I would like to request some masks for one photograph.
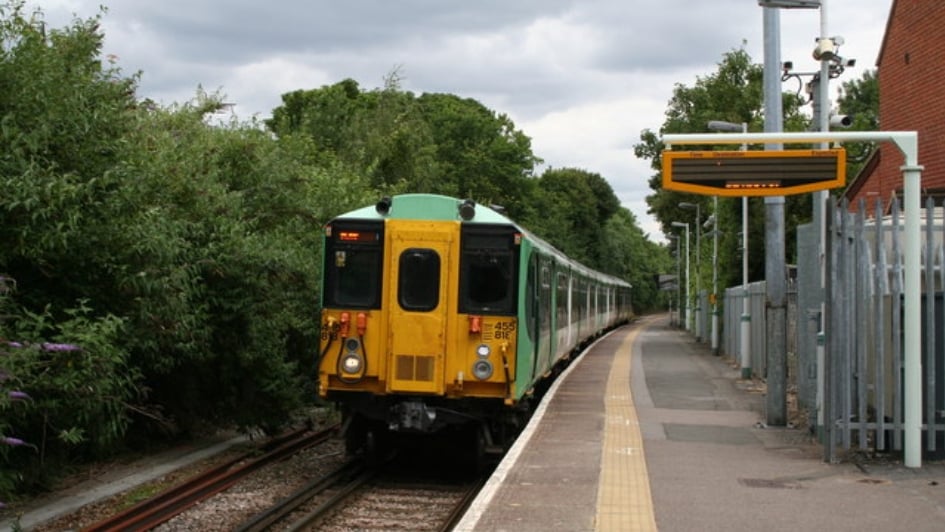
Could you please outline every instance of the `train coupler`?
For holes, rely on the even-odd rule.
[[[417,401],[409,401],[396,404],[390,408],[389,428],[393,431],[410,431],[429,432],[433,427],[436,420],[436,409],[427,407],[423,402]]]

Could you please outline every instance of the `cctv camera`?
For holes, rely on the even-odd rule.
[[[832,59],[836,56],[836,46],[832,38],[822,38],[817,40],[817,45],[813,52],[813,58],[819,61],[823,60],[828,61]]]
[[[837,127],[848,128],[852,125],[853,121],[853,117],[849,115],[831,115],[829,121],[830,127]]]

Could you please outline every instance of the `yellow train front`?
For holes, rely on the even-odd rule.
[[[538,384],[551,375],[556,365],[592,337],[629,317],[629,284],[583,268],[493,210],[465,201],[436,195],[411,194],[382,199],[378,204],[337,217],[325,227],[322,305],[322,331],[318,372],[320,396],[341,404],[349,452],[365,447],[371,453],[384,446],[395,436],[453,432],[471,436],[479,453],[500,452],[529,415],[529,399]]]

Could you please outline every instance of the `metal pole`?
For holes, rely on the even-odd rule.
[[[701,290],[701,253],[700,234],[701,207],[699,203],[684,202],[680,202],[678,206],[685,209],[693,209],[697,212],[693,227],[696,229],[696,286],[695,312],[695,318],[693,326],[695,330],[697,341],[702,341],[703,336],[701,300],[700,296]]]
[[[784,196],[765,197],[765,231],[766,265],[765,269],[767,333],[767,370],[766,419],[769,426],[784,426],[787,422],[786,381],[786,283],[784,233]],[[763,7],[764,59],[764,82],[765,132],[781,132],[783,121],[782,96],[780,74],[780,45],[779,12],[777,8]],[[781,149],[781,144],[766,144],[767,151]]]
[[[671,326],[678,326],[681,319],[679,315],[681,308],[680,269],[680,253],[679,236],[674,234],[666,235],[668,239],[675,241],[676,249],[675,248],[676,268],[676,312],[675,316],[671,311]],[[670,304],[672,308],[672,301]]]
[[[701,294],[701,252],[700,237],[701,233],[700,224],[700,205],[696,202],[696,218],[693,226],[696,233],[696,281],[695,320],[694,327],[697,340],[701,342],[704,334],[702,323]]]
[[[677,286],[676,325],[679,326],[681,319],[681,314],[682,310],[681,303],[681,273],[680,266],[681,262],[680,251],[680,238],[674,234],[676,243],[676,282]]]
[[[742,221],[743,241],[742,258],[743,290],[742,311],[740,325],[740,347],[741,375],[743,379],[750,379],[752,375],[750,350],[751,342],[751,321],[748,277],[748,253],[749,245],[748,222],[749,218],[748,213],[749,202],[747,196],[742,196]]]
[[[719,356],[719,319],[718,296],[718,237],[719,233],[718,226],[718,196],[715,196],[713,203],[713,252],[712,267],[713,273],[711,302],[712,306],[711,331],[711,346],[713,355]]]
[[[742,196],[742,286],[743,290],[742,307],[742,313],[740,317],[739,346],[741,373],[743,379],[751,379],[751,358],[750,354],[751,322],[749,293],[748,286],[748,222],[748,196]],[[712,120],[708,122],[707,126],[710,130],[734,132],[739,130],[744,136],[748,131],[748,124],[744,122],[737,124],[729,122]],[[747,151],[747,142],[742,142],[741,151]]]
[[[740,325],[741,329],[741,339],[740,350],[742,379],[750,379],[752,375],[750,350],[751,340],[751,316],[750,312],[748,262],[749,252],[749,234],[748,230],[749,212],[749,202],[747,196],[742,196],[742,224],[743,238],[742,261],[743,287],[744,292],[742,306],[742,312]],[[743,135],[748,133],[748,124],[744,121],[741,125]],[[747,143],[743,143],[741,147],[742,151],[747,151]]]
[[[686,309],[685,318],[686,322],[685,326],[686,330],[691,330],[691,316],[690,281],[689,256],[690,248],[689,243],[690,241],[689,222],[683,222],[673,221],[670,225],[677,227],[685,227],[685,241],[686,247],[685,252],[686,258],[685,262],[686,276]]]
[[[812,194],[812,207],[814,224],[818,231],[818,252],[820,272],[820,285],[819,298],[821,302],[820,311],[819,327],[816,344],[816,362],[817,366],[816,385],[817,394],[816,403],[818,432],[823,435],[824,419],[824,368],[826,352],[825,322],[826,318],[825,292],[826,286],[826,203],[829,197],[827,191],[818,191]],[[821,61],[818,89],[815,102],[815,111],[817,111],[818,129],[823,132],[829,131],[829,61],[824,57]],[[820,11],[820,39],[829,39],[828,32],[826,0],[821,0]],[[820,142],[821,149],[829,149],[829,142]]]
[[[685,223],[686,255],[685,265],[686,273],[686,329],[691,331],[692,324],[691,323],[691,307],[690,284],[690,241],[689,224]]]
[[[905,216],[904,243],[905,270],[904,274],[905,296],[904,323],[904,391],[905,395],[904,414],[904,462],[907,467],[921,467],[922,365],[920,351],[921,347],[920,274],[921,270],[920,245],[920,190],[922,166],[916,164],[917,148],[912,155],[906,154],[906,163],[902,168],[904,175],[904,212]],[[928,213],[928,223],[932,224],[932,213]]]

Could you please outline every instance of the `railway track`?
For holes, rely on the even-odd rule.
[[[461,517],[486,479],[442,482],[437,480],[439,468],[426,469],[426,481],[403,481],[406,474],[415,479],[416,465],[394,465],[389,468],[369,468],[360,460],[346,461],[332,470],[308,465],[295,465],[299,453],[312,457],[327,456],[318,444],[333,438],[339,428],[335,426],[319,432],[299,431],[212,469],[117,514],[81,529],[87,531],[190,530],[194,527],[245,532],[268,530],[450,530]],[[277,501],[271,493],[279,474],[295,476],[295,470],[302,478],[319,470],[318,476],[302,483],[295,483],[294,491],[284,491]],[[270,486],[259,491],[259,474],[245,479],[258,470],[271,482],[260,486]],[[255,502],[246,507],[247,497]],[[247,490],[246,483],[258,485]],[[266,466],[279,462],[275,469]],[[215,517],[226,514],[225,520]]]
[[[299,531],[310,530],[414,530],[449,531],[458,522],[489,476],[485,475],[475,481],[462,484],[430,483],[408,483],[392,479],[378,480],[383,474],[377,470],[366,467],[361,460],[350,462],[303,487],[237,528],[236,532],[259,532],[265,530]]]
[[[339,426],[335,425],[326,429],[316,432],[301,430],[276,439],[258,449],[211,469],[115,515],[86,527],[81,530],[88,532],[143,530],[154,528],[196,504],[225,490],[257,470],[284,459],[309,447],[326,441],[337,433]]]
[[[312,510],[301,512],[286,530],[301,530],[328,510],[340,502],[353,491],[373,477],[374,472],[366,469],[361,461],[351,461],[336,470],[308,484],[245,523],[235,530],[239,532],[258,532],[267,530],[274,524],[283,520],[309,503],[318,496],[328,493],[327,499]]]
[[[319,531],[376,530],[449,531],[457,522],[483,484],[484,480],[460,485],[452,484],[429,483],[413,484],[388,479],[368,482],[355,491],[339,505],[334,506],[324,512],[324,516],[316,521]]]

